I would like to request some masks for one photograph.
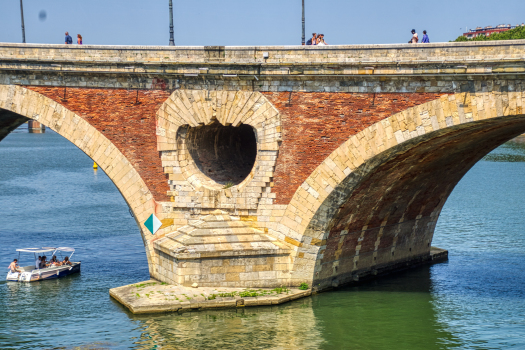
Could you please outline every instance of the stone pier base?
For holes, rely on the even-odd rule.
[[[178,285],[172,285],[152,280],[110,289],[110,296],[129,309],[132,313],[136,314],[170,312],[182,312],[221,308],[234,308],[252,306],[275,305],[311,295],[311,289],[301,290],[294,288],[271,288],[257,289],[200,287],[195,288]]]
[[[296,288],[254,288],[250,289],[242,288],[212,287],[190,287],[179,284],[175,285],[153,280],[149,280],[129,285],[110,289],[110,296],[116,300],[135,314],[196,311],[207,309],[248,307],[253,306],[276,305],[311,295],[317,292],[324,291],[340,286],[333,284],[331,288],[318,289],[314,287],[303,290]],[[444,261],[448,259],[448,250],[432,247],[430,254],[425,257],[417,257],[412,260],[382,268],[365,272],[346,279],[342,276],[340,284],[345,285],[360,283],[373,278],[390,273],[398,272],[406,269],[426,264],[430,264]]]

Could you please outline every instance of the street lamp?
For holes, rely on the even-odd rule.
[[[305,0],[302,0],[302,45],[305,45]]]
[[[24,20],[23,9],[23,0],[20,0],[21,16],[21,21],[22,35],[23,43],[26,43],[25,34]]]
[[[172,0],[169,0],[169,4],[170,20],[170,36],[169,45],[171,46],[175,46],[174,38],[173,19],[173,9]]]

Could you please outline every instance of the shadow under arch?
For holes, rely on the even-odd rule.
[[[373,158],[360,167],[339,186],[327,200],[333,202],[330,211],[322,214],[331,216],[323,228],[316,225],[324,221],[314,218],[308,229],[326,232],[326,246],[319,250],[314,279],[315,285],[330,286],[334,277],[341,283],[351,281],[353,276],[429,254],[434,231],[440,213],[451,192],[464,175],[484,156],[503,143],[525,132],[525,118],[517,116],[495,119],[452,128],[413,139]]]
[[[48,97],[20,86],[12,85],[0,85],[0,141],[19,126],[30,119],[35,120],[56,132],[76,146],[99,165],[115,185],[132,211],[142,237],[146,250],[150,274],[154,273],[152,262],[154,252],[150,243],[152,237],[147,236],[143,223],[155,209],[153,197],[147,186],[134,167],[112,142],[100,132],[81,117]]]
[[[316,196],[311,213],[304,216],[309,219],[296,231],[303,246],[297,249],[294,272],[320,289],[347,282],[389,266],[394,266],[429,256],[434,230],[441,210],[452,190],[471,167],[496,147],[525,132],[525,119],[521,109],[521,92],[507,93],[452,94],[407,110],[384,120],[363,131],[345,143],[319,166],[298,190]],[[292,200],[291,205],[300,208]]]

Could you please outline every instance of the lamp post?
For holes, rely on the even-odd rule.
[[[169,45],[171,46],[175,46],[174,38],[173,19],[173,9],[172,0],[169,0],[169,4],[170,22],[170,36]]]
[[[302,0],[302,45],[305,45],[305,0]]]
[[[20,0],[21,16],[21,21],[22,35],[23,43],[26,43],[25,34],[24,20],[23,9],[23,0]]]

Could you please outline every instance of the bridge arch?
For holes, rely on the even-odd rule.
[[[35,120],[56,132],[71,142],[97,163],[115,185],[132,211],[141,233],[146,250],[150,271],[153,275],[152,256],[154,252],[150,242],[153,236],[145,234],[144,222],[155,210],[156,206],[151,193],[146,184],[130,162],[110,140],[81,117],[50,98],[21,86],[13,85],[0,85],[0,141],[12,131],[28,120]]]
[[[455,186],[469,169],[485,155],[501,144],[525,132],[525,118],[522,107],[525,96],[520,92],[457,93],[443,96],[439,99],[405,110],[379,122],[351,137],[319,165],[297,190],[286,210],[284,217],[302,217],[293,224],[283,218],[279,227],[297,242],[293,270],[294,280],[309,280],[320,289],[357,279],[363,275],[377,272],[381,267],[402,264],[411,259],[428,256],[434,231],[441,209]]]

